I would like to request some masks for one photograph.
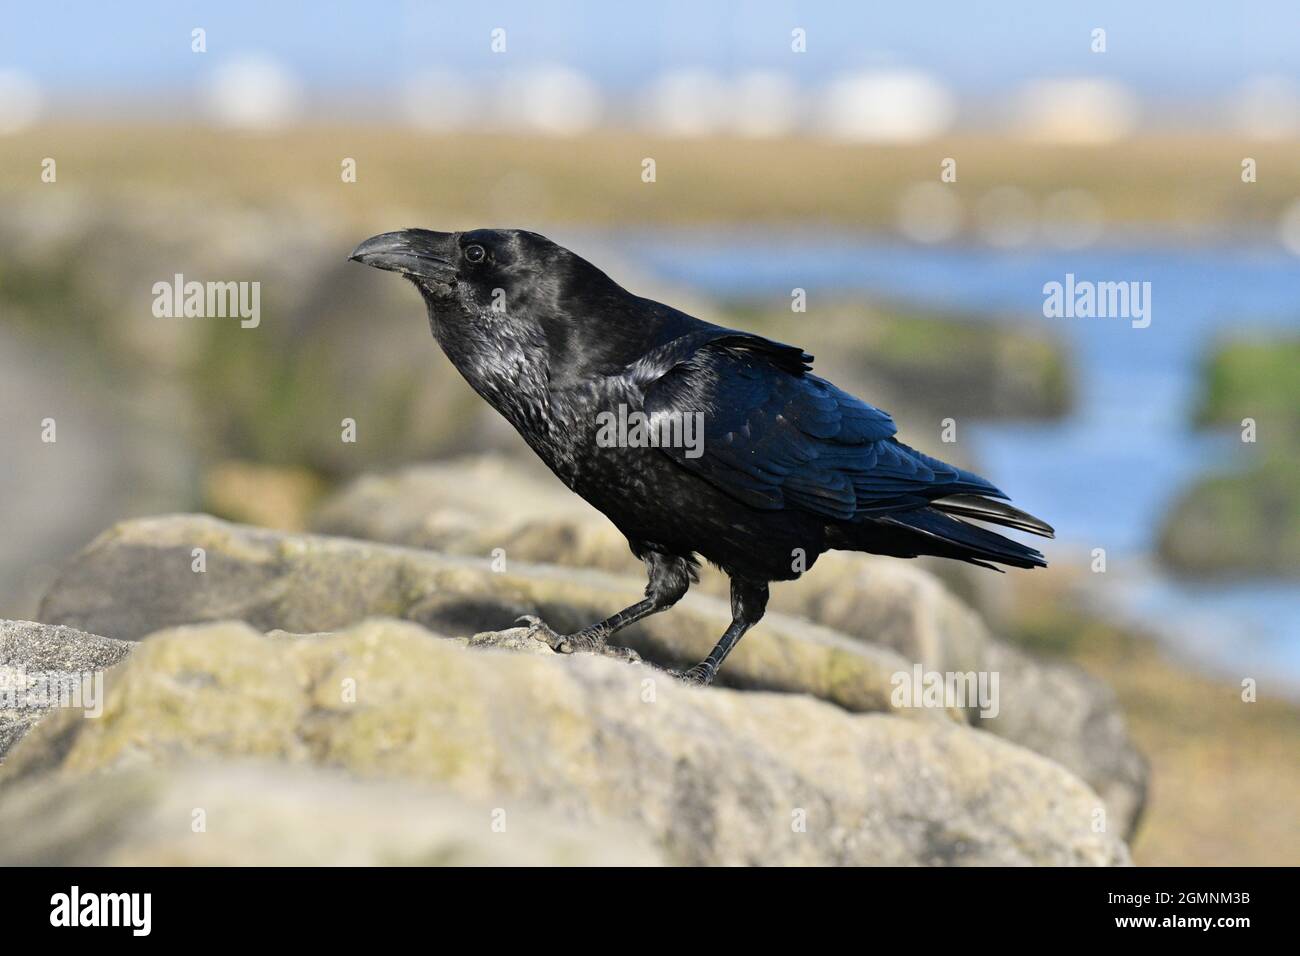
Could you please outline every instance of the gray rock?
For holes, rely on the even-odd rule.
[[[119,662],[130,652],[132,644],[83,632],[72,628],[22,621],[0,620],[0,759],[49,709],[74,703],[95,709],[96,675]]]
[[[61,791],[74,807],[51,814],[56,833],[87,797],[74,791],[40,790],[52,775],[102,784],[104,772],[248,759],[335,768],[372,780],[400,780],[443,788],[475,806],[543,813],[576,828],[632,830],[676,864],[877,864],[1114,865],[1129,861],[1123,841],[1095,827],[1102,805],[1095,792],[1058,765],[1025,749],[953,722],[908,720],[884,714],[855,714],[807,696],[690,687],[647,666],[588,655],[523,654],[494,649],[473,650],[406,621],[371,620],[326,637],[266,636],[239,622],[183,627],[148,636],[108,678],[108,699],[101,720],[59,711],[37,725],[0,769],[0,823],[28,821]],[[131,826],[170,833],[144,842],[143,859],[158,859],[154,844],[184,855],[188,809],[209,798],[207,784],[183,778],[159,796],[113,787],[104,799],[121,805],[107,815],[127,836],[108,834],[102,859],[130,859]],[[387,829],[373,814],[387,808],[385,793],[370,797],[322,795],[327,817],[347,819],[355,802],[365,831],[381,830],[389,848],[420,811],[396,806],[397,824]],[[248,839],[311,802],[291,786],[269,815],[255,814]],[[438,844],[437,833],[456,832],[456,821],[444,827],[413,829],[412,854]],[[30,860],[68,842],[66,835],[20,851]],[[249,802],[228,794],[213,799],[226,815]],[[295,827],[286,839],[312,841]]]
[[[657,865],[660,854],[625,827],[575,827],[513,802],[508,809],[472,802],[449,793],[399,781],[360,781],[336,770],[251,762],[233,762],[128,769],[99,775],[90,786],[83,777],[41,776],[0,793],[0,866],[431,866],[602,866]]]
[[[336,630],[370,616],[383,615],[415,620],[441,633],[464,636],[509,626],[521,614],[537,614],[563,633],[597,620],[639,599],[645,583],[591,571],[533,565],[511,560],[501,574],[493,571],[491,561],[319,536],[286,534],[230,524],[205,516],[172,516],[123,522],[100,536],[67,564],[42,603],[41,618],[131,641],[166,626],[238,618],[263,631],[281,629],[299,633]],[[910,667],[901,655],[802,620],[773,613],[743,641],[722,670],[721,682],[739,687],[809,693],[854,711],[896,712],[916,720],[965,720],[962,711],[897,707],[892,700],[892,676]],[[703,659],[731,618],[726,602],[695,594],[666,614],[653,617],[621,632],[617,639],[657,665],[680,667]],[[206,571],[192,571],[195,548],[203,550]]]
[[[967,708],[965,718],[977,726],[1057,760],[1082,777],[1104,797],[1113,819],[1131,836],[1140,818],[1148,786],[1148,766],[1128,735],[1113,693],[1104,684],[1070,665],[1039,660],[992,637],[979,615],[918,564],[864,554],[829,552],[801,580],[773,586],[771,607],[806,619],[871,645],[885,647],[933,672],[998,672],[1000,705],[997,717],[981,717],[977,708]],[[636,576],[644,573],[614,526],[548,475],[538,475],[536,468],[494,455],[402,469],[390,475],[361,477],[325,503],[316,516],[315,528],[332,533],[468,555],[488,555],[498,548],[512,560],[598,569]],[[725,596],[727,584],[723,576],[706,567],[697,590]],[[760,639],[766,621],[741,643]],[[501,514],[501,501],[510,501],[509,516]]]

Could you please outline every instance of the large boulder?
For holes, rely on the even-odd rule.
[[[403,781],[359,780],[339,770],[258,762],[137,767],[98,775],[91,781],[75,775],[42,775],[6,788],[0,795],[0,865],[83,866],[364,866],[387,865],[514,866],[655,865],[661,857],[646,840],[621,827],[574,826],[537,811],[512,806],[510,812]]]
[[[26,621],[0,620],[0,759],[41,717],[54,708],[75,705],[93,713],[101,702],[95,698],[102,688],[102,672],[125,658],[133,644],[69,628]]]
[[[445,633],[466,635],[508,626],[521,614],[538,614],[562,632],[596,621],[640,598],[644,582],[597,572],[509,561],[497,572],[491,559],[435,553],[324,536],[294,535],[230,524],[205,516],[173,516],[124,522],[107,531],[69,561],[41,604],[40,619],[130,641],[173,625],[234,618],[246,621],[261,630],[334,631],[375,614],[410,619]],[[828,628],[779,614],[772,614],[736,648],[722,672],[723,683],[739,687],[809,693],[853,711],[893,711],[918,720],[964,720],[962,711],[898,706],[893,700],[893,676],[910,668],[910,662],[894,651],[851,639]],[[727,603],[702,595],[691,595],[669,614],[653,616],[617,636],[651,662],[677,667],[703,660],[731,618]]]
[[[799,581],[773,585],[771,607],[855,638],[867,646],[888,649],[932,672],[996,672],[1001,680],[997,715],[982,716],[978,707],[966,707],[965,717],[974,725],[1050,757],[1080,775],[1104,797],[1114,820],[1131,836],[1145,803],[1149,768],[1129,737],[1113,693],[1106,685],[1068,664],[1039,660],[991,636],[980,616],[916,563],[856,553],[829,552]],[[597,569],[635,576],[644,574],[620,533],[605,519],[532,462],[516,462],[500,456],[480,456],[361,477],[322,505],[313,525],[322,532],[484,558],[498,550],[512,560]],[[722,575],[705,567],[698,590],[725,596],[728,583]],[[740,644],[762,639],[767,619]]]
[[[1188,579],[1238,579],[1254,577],[1300,580],[1300,485],[1295,478],[1300,472],[1300,450],[1274,443],[1267,452],[1245,467],[1226,473],[1203,475],[1180,490],[1162,521],[1158,537],[1158,555],[1165,566]]]
[[[587,655],[523,654],[490,646],[517,642],[517,633],[448,640],[408,621],[372,620],[333,634],[267,635],[236,622],[176,628],[148,637],[108,677],[104,714],[97,721],[63,710],[38,723],[0,769],[0,822],[32,820],[38,806],[54,805],[47,834],[9,854],[14,861],[42,859],[46,850],[88,831],[74,819],[80,801],[114,822],[102,859],[140,861],[174,853],[186,861],[185,836],[157,835],[160,827],[189,827],[192,809],[211,801],[224,818],[252,801],[232,794],[242,777],[220,784],[212,773],[160,783],[102,776],[131,769],[256,759],[280,764],[335,768],[367,780],[433,785],[477,807],[502,811],[510,834],[517,809],[526,821],[535,810],[573,826],[635,830],[674,864],[1121,864],[1129,860],[1122,840],[1097,822],[1105,817],[1097,794],[1058,764],[997,738],[948,720],[908,720],[882,713],[856,714],[808,696],[687,687],[654,667]],[[275,778],[268,792],[279,808],[255,815],[237,848],[295,808],[307,818],[318,804],[332,822],[356,817],[390,849],[402,827],[378,821],[386,791],[327,792]],[[473,819],[483,840],[481,811],[419,826],[423,805],[414,798],[393,804],[396,821],[410,821],[414,836],[403,861],[440,850],[457,820]],[[154,834],[135,857],[120,832]],[[648,856],[633,839],[624,862],[643,862]],[[76,790],[101,788],[114,778],[99,803]],[[363,860],[376,851],[366,844],[345,857]],[[293,829],[284,840],[312,839]],[[142,820],[125,808],[143,805]]]

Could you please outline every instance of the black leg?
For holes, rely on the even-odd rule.
[[[731,603],[733,619],[726,631],[705,660],[679,675],[687,682],[706,685],[711,683],[723,661],[747,631],[760,621],[765,611],[769,593],[768,585],[745,582],[733,577],[731,581]]]
[[[685,559],[649,552],[643,558],[649,577],[644,599],[616,613],[608,618],[569,635],[559,635],[537,617],[527,616],[518,619],[528,625],[532,636],[544,641],[560,653],[589,652],[603,652],[609,637],[626,626],[671,607],[685,595],[692,581],[689,564]],[[629,649],[623,656],[636,657]]]

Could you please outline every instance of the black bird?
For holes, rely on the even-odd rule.
[[[562,482],[613,521],[648,568],[645,599],[573,634],[560,636],[532,617],[533,632],[561,652],[604,650],[610,634],[678,602],[698,576],[698,555],[722,569],[730,578],[733,621],[708,657],[681,676],[707,685],[737,641],[763,616],[771,582],[795,579],[827,549],[855,550],[906,558],[933,554],[982,566],[1044,567],[1042,553],[967,521],[973,519],[1052,537],[1050,525],[1005,503],[1006,495],[982,477],[918,452],[897,440],[892,417],[810,373],[812,358],[802,349],[706,322],[626,291],[594,265],[534,232],[488,229],[449,233],[410,229],[371,237],[353,251],[351,259],[406,276],[421,290],[435,339],[473,389],[507,419]],[[644,427],[618,432],[610,421],[639,422],[634,412],[645,416]]]

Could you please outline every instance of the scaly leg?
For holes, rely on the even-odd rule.
[[[769,593],[768,585],[745,582],[733,577],[731,581],[731,603],[733,619],[726,631],[705,660],[680,674],[680,678],[686,682],[706,686],[711,683],[723,661],[747,631],[760,621],[765,611]]]
[[[644,599],[599,622],[568,635],[560,635],[538,618],[530,615],[517,619],[529,627],[530,635],[546,643],[560,653],[588,652],[593,653],[612,653],[616,656],[638,659],[634,652],[624,648],[607,649],[608,638],[621,629],[644,618],[672,607],[687,591],[691,583],[690,564],[683,558],[648,552],[643,558],[649,577]]]

